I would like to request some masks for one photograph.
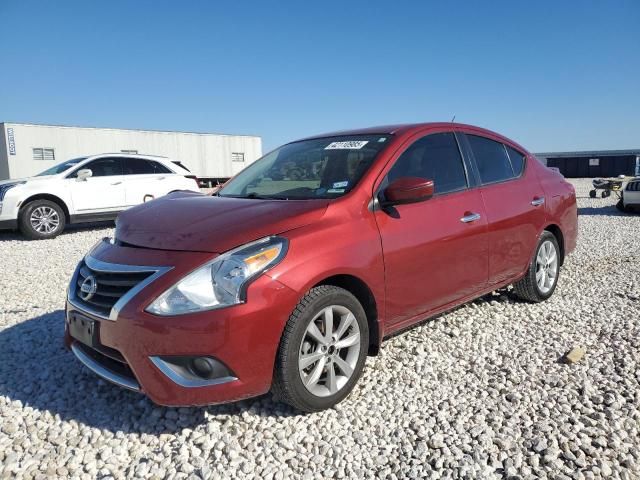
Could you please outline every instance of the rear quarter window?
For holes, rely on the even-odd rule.
[[[509,146],[505,146],[508,153],[509,158],[511,162],[514,174],[516,177],[521,175],[523,172],[525,164],[525,155],[522,153]]]

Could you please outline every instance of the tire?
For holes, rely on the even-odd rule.
[[[628,211],[627,210],[624,205],[624,203],[622,199],[621,199],[616,203],[616,207],[619,211],[624,212]]]
[[[601,193],[601,198],[605,198],[609,197],[611,193],[609,193],[611,192],[606,190]]]
[[[597,193],[595,189],[591,189],[593,190],[590,190],[589,194],[590,198],[596,198]]]
[[[523,300],[534,303],[538,303],[547,300],[554,292],[558,281],[560,270],[560,249],[556,237],[548,231],[544,231],[540,237],[533,256],[529,264],[527,272],[524,277],[513,285],[513,292],[515,296]],[[547,256],[551,246],[555,255],[555,262],[545,268],[541,265],[548,260]],[[541,281],[542,285],[538,282],[538,275],[544,275],[544,279]],[[556,272],[549,283],[549,278],[554,271]],[[538,260],[539,254],[543,262],[541,264]],[[543,274],[539,273],[542,269],[545,273]]]
[[[19,219],[19,228],[22,234],[29,239],[35,240],[48,239],[54,238],[64,230],[66,222],[66,217],[63,208],[58,204],[49,200],[39,199],[28,203],[21,211]],[[39,218],[46,221],[39,226],[37,222]]]
[[[291,315],[285,327],[276,357],[272,390],[275,398],[305,412],[314,412],[330,408],[344,399],[354,387],[361,374],[366,358],[369,341],[369,330],[365,312],[358,300],[347,290],[335,286],[326,285],[312,288],[300,301]],[[325,336],[327,332],[324,327],[330,320],[334,334],[339,334],[337,340],[334,335],[328,342]],[[301,361],[308,364],[299,369]],[[340,329],[348,325],[341,334]],[[320,337],[324,343],[315,340]],[[324,313],[330,310],[332,315]]]

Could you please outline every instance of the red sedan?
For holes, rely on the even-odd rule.
[[[276,149],[241,172],[212,197],[181,191],[126,211],[118,218],[115,238],[100,241],[76,268],[68,291],[65,342],[83,364],[108,381],[144,393],[161,405],[199,405],[232,401],[273,391],[277,398],[307,412],[332,407],[347,396],[359,378],[367,355],[375,355],[383,339],[396,331],[512,283],[515,295],[529,302],[545,301],[554,293],[565,256],[576,247],[577,213],[574,188],[515,142],[487,130],[459,124],[429,123],[381,127],[334,133],[293,142]]]

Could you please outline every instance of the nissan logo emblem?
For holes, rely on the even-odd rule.
[[[93,275],[89,275],[89,276],[85,278],[80,287],[80,291],[79,295],[82,300],[87,301],[91,299],[97,290],[97,283],[95,278]]]

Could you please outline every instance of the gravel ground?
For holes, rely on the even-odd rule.
[[[28,242],[13,234],[0,233],[0,477],[159,478],[391,478],[569,478],[640,478],[640,216],[622,215],[613,207],[614,199],[588,199],[589,181],[576,179],[580,211],[579,249],[565,263],[555,295],[546,303],[535,305],[516,302],[504,292],[492,294],[386,341],[379,357],[368,359],[363,377],[349,398],[333,410],[309,415],[299,414],[267,396],[230,405],[180,409],[156,407],[144,397],[107,384],[88,372],[62,347],[63,301],[67,282],[77,261],[99,237],[111,234],[111,228],[77,229],[50,241]],[[574,346],[584,346],[587,355],[575,365],[564,364],[560,358]]]

